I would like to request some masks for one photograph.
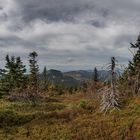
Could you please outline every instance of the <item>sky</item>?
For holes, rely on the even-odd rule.
[[[0,0],[0,67],[4,67],[5,63],[5,54],[19,56],[23,59],[24,63],[28,65],[28,54],[33,51],[37,52],[39,56],[38,61],[41,71],[45,65],[49,69],[56,69],[65,71],[69,70],[88,69],[93,69],[96,65],[96,67],[100,67],[104,65],[110,61],[110,57],[115,56],[120,64],[127,64],[129,59],[130,61],[132,56],[129,50],[130,42],[135,42],[140,32],[140,0]]]

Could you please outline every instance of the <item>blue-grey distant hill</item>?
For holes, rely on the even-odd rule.
[[[91,70],[79,70],[64,72],[62,72],[58,70],[50,69],[52,70],[48,70],[47,73],[47,78],[49,83],[60,85],[63,85],[67,87],[72,87],[79,86],[83,81],[87,81],[91,79],[92,79],[92,78],[94,74],[95,73]],[[99,70],[98,73],[98,78],[103,81],[107,81],[109,78],[110,73],[107,71],[103,70]],[[41,79],[43,78],[41,75]]]

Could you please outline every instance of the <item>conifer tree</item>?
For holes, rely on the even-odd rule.
[[[96,83],[98,80],[98,72],[96,67],[95,67],[93,75],[93,79]]]
[[[134,55],[133,60],[129,62],[129,66],[128,67],[129,73],[132,78],[133,76],[135,80],[134,84],[134,88],[136,95],[139,91],[140,93],[140,35],[139,35],[137,40],[135,44],[132,44],[131,42],[131,48],[135,49],[136,53]]]
[[[9,58],[9,55],[6,55],[6,59],[5,57],[6,61],[6,66],[5,64],[6,74],[5,76],[6,80],[5,78],[6,82],[8,79],[8,83],[9,91],[11,88],[11,90],[15,88],[17,85],[16,86],[17,81],[16,74],[16,67],[15,56],[11,56],[11,58]]]
[[[20,58],[20,57],[15,58],[15,56],[9,57],[9,55],[6,55],[6,59],[5,57],[6,62],[5,69],[1,70],[1,92],[7,92],[7,93],[13,90],[18,89],[22,90],[23,88],[23,86],[25,82],[25,75],[26,69],[24,64],[23,66],[23,63]]]
[[[46,66],[45,66],[42,74],[43,76],[43,88],[44,90],[48,90],[48,85],[47,72]]]
[[[16,72],[17,82],[17,86],[18,88],[22,88],[26,87],[27,77],[25,76],[26,70],[26,66],[22,64],[24,63],[22,62],[20,57],[17,57],[16,60],[16,66],[17,64],[16,68],[17,68]]]
[[[9,88],[8,85],[9,87],[8,79],[6,77],[6,73],[5,69],[0,69],[0,96],[4,95],[4,94],[9,92]]]
[[[135,49],[136,51],[136,53],[134,55],[133,60],[129,62],[129,67],[128,68],[131,75],[135,75],[136,74],[140,64],[140,35],[139,35],[137,40],[135,44],[132,44],[131,42],[131,48]]]
[[[39,61],[37,60],[38,54],[34,51],[35,52],[31,52],[29,55],[29,59],[30,73],[30,83],[31,89],[34,94],[37,94],[38,93],[39,85],[39,78],[38,80],[39,72],[39,67],[37,63]]]

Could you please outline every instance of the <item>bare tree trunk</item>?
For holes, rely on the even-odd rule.
[[[101,112],[105,112],[106,113],[109,109],[110,108],[114,108],[112,109],[116,108],[119,109],[118,96],[118,92],[116,88],[116,79],[115,64],[116,66],[115,61],[116,61],[114,56],[113,58],[112,56],[111,61],[111,65],[110,63],[111,71],[111,87],[103,90],[102,93],[103,93],[101,107]]]

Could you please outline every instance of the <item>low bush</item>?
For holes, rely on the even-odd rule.
[[[78,107],[85,109],[87,108],[88,102],[84,100],[80,101],[80,103],[78,105]]]
[[[3,110],[1,111],[0,112],[0,128],[10,127],[15,126],[21,126],[29,122],[33,119],[33,116],[29,115],[28,116],[26,115],[19,115],[16,113],[10,110]]]

